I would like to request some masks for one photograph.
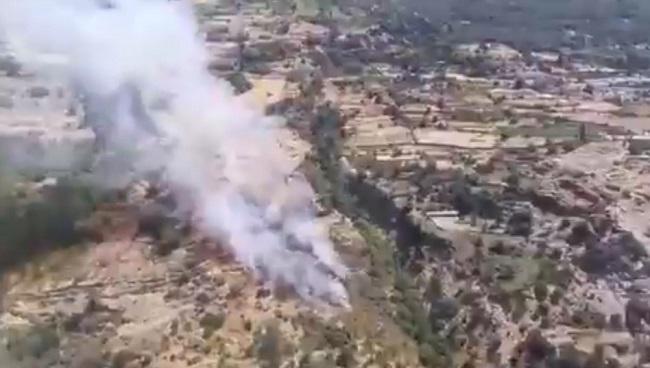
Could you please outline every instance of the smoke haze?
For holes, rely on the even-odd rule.
[[[142,95],[143,101],[164,100],[166,108],[160,111],[149,111],[157,135],[143,128],[142,118],[133,113],[132,99],[118,99],[100,112],[110,129],[106,129],[106,144],[109,150],[125,155],[137,172],[160,171],[182,205],[192,209],[194,221],[202,231],[231,247],[237,259],[266,281],[273,283],[288,283],[304,298],[315,301],[326,300],[346,305],[347,295],[342,281],[346,273],[327,236],[316,224],[313,212],[314,193],[301,176],[292,173],[293,167],[278,146],[275,132],[280,126],[278,121],[264,116],[235,98],[228,84],[214,79],[207,71],[207,54],[200,40],[190,4],[180,1],[151,0],[102,2],[91,0],[22,0],[5,2],[0,13],[0,27],[20,61],[39,72],[54,78],[63,78],[91,100],[114,93],[124,86],[131,86]]]

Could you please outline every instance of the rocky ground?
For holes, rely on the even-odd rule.
[[[36,78],[5,53],[0,59],[0,136],[2,157],[10,167],[18,162],[23,171],[4,170],[0,187],[0,265],[3,270],[0,301],[0,366],[7,367],[439,367],[642,367],[650,364],[650,231],[646,219],[650,211],[647,77],[585,61],[577,51],[524,52],[502,44],[485,42],[432,49],[413,28],[377,26],[384,9],[361,1],[334,5],[309,1],[225,2],[197,1],[197,15],[212,59],[209,70],[232,83],[241,98],[288,121],[281,144],[318,192],[321,224],[328,227],[336,249],[351,271],[346,282],[351,308],[309,305],[285,290],[270,290],[232,259],[231,253],[165,212],[165,192],[145,181],[129,182],[118,193],[101,191],[84,181],[84,172],[93,165],[94,143],[73,96],[64,88]],[[72,156],[85,158],[71,163],[60,158]],[[431,52],[446,58],[430,61]]]

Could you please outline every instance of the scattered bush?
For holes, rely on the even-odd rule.
[[[422,297],[413,282],[412,276],[405,271],[400,270],[393,253],[394,245],[380,230],[361,220],[357,224],[358,229],[368,245],[371,261],[371,275],[384,283],[392,282],[395,292],[392,299],[395,309],[394,320],[401,329],[418,343],[420,362],[427,367],[436,367],[443,366],[450,362],[450,353],[448,344],[439,336],[435,333],[433,324],[427,311],[424,307]],[[442,295],[442,287],[432,279],[428,294],[435,295]]]
[[[48,352],[58,348],[60,343],[60,340],[54,327],[45,325],[39,325],[31,326],[32,325],[21,328],[9,328],[4,333],[4,338],[7,349],[16,359],[21,360],[28,358],[34,358],[38,359]]]
[[[400,271],[395,275],[395,288],[399,297],[396,301],[396,322],[402,329],[406,333],[412,337],[418,344],[419,357],[422,364],[427,367],[438,367],[446,365],[450,363],[450,354],[448,344],[439,336],[434,331],[432,322],[423,306],[420,295],[413,284],[410,276]]]
[[[551,294],[550,295],[550,303],[553,305],[559,305],[560,302],[564,296],[564,292],[559,288],[555,288]]]
[[[54,246],[68,246],[78,242],[82,239],[82,233],[77,226],[77,222],[87,217],[92,211],[98,199],[90,188],[76,181],[61,179],[56,184],[44,187],[37,193],[20,193],[5,191],[0,195],[0,268],[11,266],[35,253]]]
[[[393,277],[395,268],[396,267],[393,249],[392,245],[379,229],[360,219],[357,224],[357,228],[368,246],[370,256],[371,268],[369,271],[370,276],[387,282]]]
[[[264,323],[254,332],[253,341],[253,353],[259,363],[259,367],[266,368],[279,368],[282,361],[282,336],[276,323],[272,322]]]
[[[548,296],[548,289],[547,285],[543,282],[538,280],[535,284],[533,289],[535,297],[538,302],[542,302],[546,300]]]

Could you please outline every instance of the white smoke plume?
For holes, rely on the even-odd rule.
[[[301,297],[314,301],[327,301],[347,305],[347,294],[342,282],[346,272],[327,236],[316,225],[313,210],[314,193],[301,176],[292,173],[292,167],[276,142],[277,121],[265,117],[236,98],[227,83],[215,80],[207,71],[207,54],[199,37],[191,5],[182,1],[148,0],[0,0],[0,28],[21,61],[49,76],[62,77],[91,96],[107,96],[125,86],[132,86],[149,100],[164,99],[166,107],[163,111],[151,112],[157,136],[147,133],[129,105],[132,100],[102,101],[98,105],[112,110],[107,145],[116,152],[136,151],[136,156],[129,156],[136,168],[161,170],[166,181],[183,204],[191,208],[199,228],[217,240],[229,245],[237,259],[267,282],[291,285]]]

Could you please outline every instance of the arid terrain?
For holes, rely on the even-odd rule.
[[[541,31],[527,39],[520,20],[502,20],[501,1],[424,2],[292,0],[243,1],[197,0],[194,5],[201,38],[209,51],[211,76],[228,81],[242,104],[282,119],[277,140],[293,171],[305,177],[316,192],[317,225],[326,231],[348,272],[343,281],[350,305],[330,299],[321,304],[302,299],[290,286],[272,285],[236,260],[230,247],[204,234],[193,222],[178,218],[167,188],[153,177],[127,177],[96,143],[96,132],[86,124],[84,106],[71,88],[35,74],[0,44],[0,368],[349,367],[523,367],[650,367],[650,86],[647,22],[647,3],[639,1],[599,1],[585,14],[586,1],[569,1],[564,14],[542,1],[508,1],[511,13],[538,14]],[[474,13],[479,5],[486,9],[484,20]],[[275,193],[289,198],[300,195],[290,191]]]

